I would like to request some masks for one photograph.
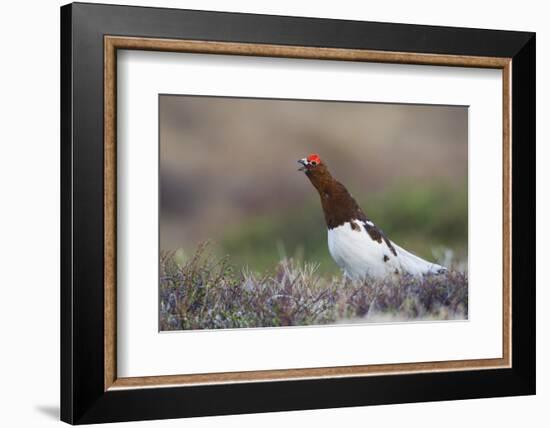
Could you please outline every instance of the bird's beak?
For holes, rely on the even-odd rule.
[[[308,162],[306,158],[304,158],[297,161],[297,162],[302,165],[298,170],[299,171],[305,171],[308,164]]]

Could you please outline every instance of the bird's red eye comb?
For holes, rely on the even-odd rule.
[[[320,157],[316,154],[310,154],[307,158],[307,159],[309,162],[319,164],[321,162]]]

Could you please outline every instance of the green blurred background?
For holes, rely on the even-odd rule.
[[[261,272],[271,270],[284,255],[319,264],[320,272],[332,274],[339,271],[328,253],[326,228],[317,193],[302,172],[297,172],[297,160],[315,151],[327,163],[333,175],[349,189],[371,219],[397,244],[431,260],[445,249],[452,250],[455,261],[464,265],[467,259],[468,217],[467,171],[468,145],[468,112],[467,107],[231,98],[160,95],[160,250],[177,250],[178,257],[184,259],[193,253],[199,243],[208,240],[215,255],[229,255],[232,262],[239,267]]]

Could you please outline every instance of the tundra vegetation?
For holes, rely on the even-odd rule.
[[[233,266],[227,257],[212,257],[208,243],[202,243],[191,258],[183,259],[175,252],[162,252],[160,263],[160,327],[161,331],[204,329],[298,326],[366,322],[389,322],[467,319],[468,286],[467,273],[452,268],[447,275],[422,278],[402,277],[396,281],[351,281],[338,274],[330,276],[319,274],[319,265],[290,258],[284,258],[272,269],[261,274]],[[447,251],[446,258],[453,257]]]

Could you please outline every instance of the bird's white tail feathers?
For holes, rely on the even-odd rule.
[[[398,254],[398,258],[400,262],[403,271],[415,276],[434,275],[444,274],[447,270],[445,267],[425,260],[405,250],[394,243],[392,243]]]

